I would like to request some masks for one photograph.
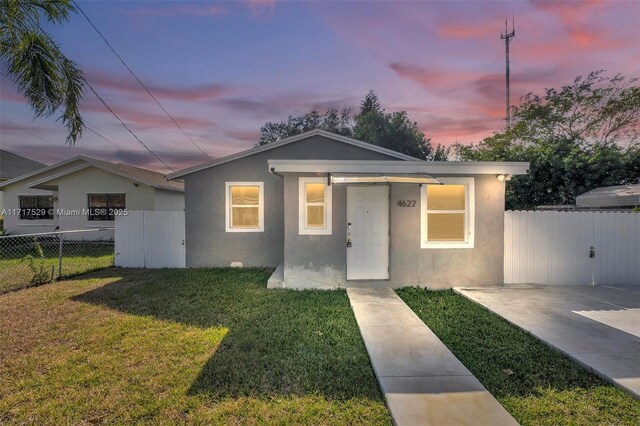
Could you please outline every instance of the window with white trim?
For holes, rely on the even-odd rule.
[[[332,187],[328,185],[327,178],[317,177],[299,177],[299,235],[332,235]]]
[[[226,192],[225,200],[226,206],[226,232],[264,232],[264,191],[263,182],[226,182],[225,186]]]
[[[423,185],[421,189],[421,248],[474,248],[474,212],[475,208],[474,185],[474,178],[464,178],[437,178],[443,185]]]

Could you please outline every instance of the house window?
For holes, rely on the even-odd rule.
[[[226,182],[226,232],[260,232],[264,231],[264,191],[262,182]]]
[[[88,220],[93,221],[112,221],[116,219],[114,217],[126,209],[125,194],[122,193],[114,194],[88,194],[88,207],[89,211]]]
[[[421,248],[474,248],[474,178],[437,178],[443,185],[423,185],[421,189]]]
[[[38,195],[36,196],[19,196],[20,214],[20,219],[30,220],[47,219],[54,219],[54,204],[53,197],[49,195]]]
[[[301,177],[299,180],[299,235],[331,235],[332,231],[331,211],[332,187],[329,186],[326,178],[319,178]]]

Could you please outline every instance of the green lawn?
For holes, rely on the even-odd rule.
[[[113,266],[114,258],[113,244],[86,241],[82,242],[66,242],[63,248],[62,277],[69,277]],[[24,258],[28,255],[37,256],[32,245],[27,247],[21,246],[17,248],[7,247],[0,251],[0,294],[31,286],[31,279],[33,274]],[[53,267],[53,276],[57,278],[59,265],[58,256],[58,244],[43,245],[43,257],[42,264],[50,275]]]
[[[640,418],[640,401],[634,399],[627,393],[602,380],[547,346],[529,334],[482,307],[450,291],[430,291],[414,288],[405,288],[396,292],[443,342],[498,400],[518,422],[524,425],[555,425],[564,424],[587,425],[637,425]]]
[[[265,290],[271,270],[131,270],[112,268],[53,284],[0,295],[0,423],[69,424],[88,423],[225,424],[390,424],[391,420],[378,388],[345,291],[309,291]]]

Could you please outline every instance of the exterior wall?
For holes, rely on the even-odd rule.
[[[8,212],[15,209],[19,209],[19,195],[53,195],[57,194],[53,191],[28,188],[28,185],[43,178],[44,174],[36,174],[35,176],[2,188],[4,208]],[[10,215],[8,214],[4,216],[4,228],[9,232],[13,234],[21,234],[47,232],[53,231],[59,222],[57,217],[51,220],[21,220],[18,215]],[[50,173],[58,173],[76,167],[82,163],[78,161],[75,161],[54,169]],[[59,202],[54,202],[54,208],[57,208]]]
[[[171,191],[159,189],[156,188],[155,191],[154,210],[159,211],[184,211],[185,205],[185,196],[183,192]]]
[[[298,235],[298,174],[290,174],[285,179],[285,197],[286,215],[284,283],[287,288],[330,288],[350,286],[385,286],[389,287],[418,286],[440,289],[461,285],[483,286],[503,284],[504,222],[504,182],[499,181],[493,176],[475,176],[475,239],[474,248],[439,249],[422,249],[420,242],[421,235],[420,220],[420,186],[411,184],[392,184],[390,190],[390,215],[389,280],[379,281],[346,281],[346,185],[333,185],[333,235]],[[416,200],[416,208],[403,208],[396,205],[400,200]]]
[[[332,185],[332,235],[299,235],[298,220],[299,200],[299,177],[311,175],[287,173],[284,180],[285,188],[285,215],[286,219],[285,236],[285,256],[284,281],[286,286],[294,288],[327,288],[344,287],[346,283],[346,185]]]
[[[77,210],[81,211],[88,208],[88,202],[87,193],[125,193],[127,210],[155,210],[157,205],[159,210],[182,210],[184,206],[184,194],[179,192],[160,190],[141,184],[135,184],[130,180],[94,167],[89,167],[51,181],[50,185],[57,185],[59,191],[53,191],[27,188],[32,182],[42,179],[45,175],[37,175],[33,177],[3,188],[3,196],[6,210],[19,208],[19,195],[54,195],[58,197],[54,204],[54,209]],[[85,215],[57,215],[51,220],[21,220],[17,215],[4,215],[4,227],[8,232],[19,234],[46,232],[53,231],[58,225],[60,230],[77,230],[110,227],[114,227],[114,221],[89,221]],[[68,168],[76,167],[82,163],[74,162],[51,171],[50,174],[59,173]]]
[[[411,285],[440,289],[463,285],[482,286],[503,284],[503,278],[505,184],[492,175],[475,176],[475,237],[474,248],[438,249],[420,249],[420,208],[401,208],[396,205],[399,200],[414,199],[420,201],[420,191],[418,185],[392,185],[390,211],[390,271],[393,288]]]
[[[244,266],[267,266],[274,267],[284,260],[284,238],[285,230],[284,207],[284,182],[282,178],[269,172],[267,159],[300,159],[389,160],[396,159],[382,154],[339,142],[320,136],[316,136],[213,167],[185,176],[186,232],[186,262],[188,267],[216,267],[229,266],[231,262],[242,262]],[[264,232],[225,233],[225,183],[234,181],[253,182],[264,182]],[[294,223],[297,230],[297,212]]]
[[[55,193],[50,191],[27,188],[28,181],[22,181],[6,187],[2,189],[3,204],[3,208],[7,214],[4,214],[3,225],[5,230],[12,234],[22,234],[46,232],[53,231],[57,225],[57,218],[50,220],[21,220],[18,214],[10,214],[12,210],[16,212],[19,207],[19,195],[54,195]],[[56,204],[54,201],[54,208]]]
[[[141,184],[134,185],[131,180],[93,167],[90,167],[49,182],[58,186],[58,194],[57,209],[83,210],[88,208],[88,193],[124,193],[127,210],[154,210],[154,188]],[[89,221],[86,215],[72,216],[58,216],[58,223],[61,230],[73,230],[111,227],[115,227],[115,221]]]

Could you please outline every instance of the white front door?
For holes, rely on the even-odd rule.
[[[389,186],[349,186],[347,190],[347,280],[388,279],[389,247]]]

